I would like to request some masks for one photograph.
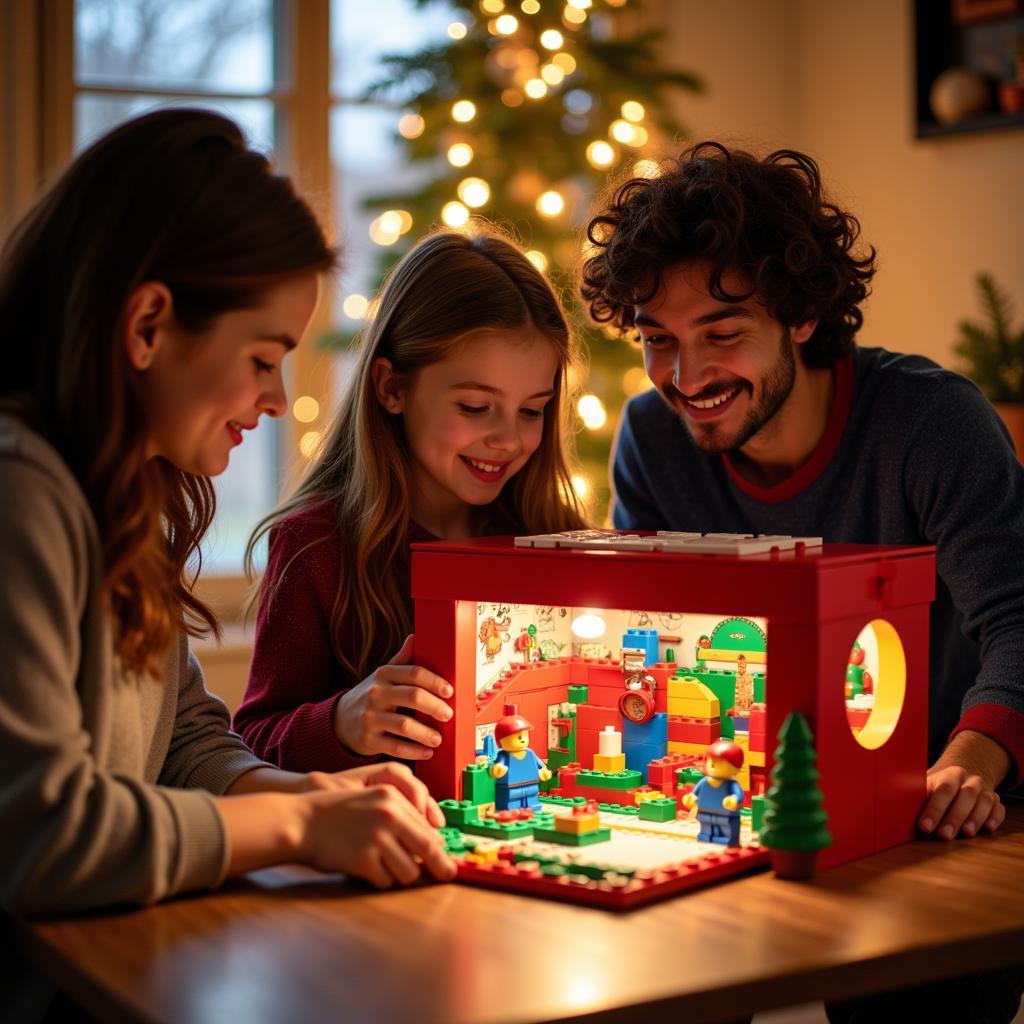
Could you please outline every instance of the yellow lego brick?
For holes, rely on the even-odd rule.
[[[634,793],[634,800],[637,805],[647,801],[653,800],[664,799],[664,794],[658,790],[649,790]]]
[[[626,767],[625,754],[621,753],[616,755],[603,755],[599,753],[594,755],[594,770],[610,774],[625,771]]]
[[[676,753],[693,755],[700,757],[704,757],[706,753],[708,745],[701,743],[687,743],[675,741],[668,741],[667,746],[668,753]]]
[[[690,706],[703,710],[683,711],[675,712],[670,709],[669,714],[683,714],[695,717],[707,718],[718,717],[720,713],[720,702],[711,689],[694,678],[690,677],[673,677],[668,680],[668,698],[671,705],[673,699],[698,702]]]
[[[736,732],[734,738],[734,742],[743,749],[745,756],[749,749],[749,733],[740,732]]]
[[[702,698],[687,698],[668,696],[667,701],[667,711],[669,715],[677,715],[702,719],[709,719],[719,717],[719,703],[716,699],[712,704]]]
[[[556,817],[554,822],[555,830],[566,833],[581,834],[597,830],[600,826],[600,819],[598,814],[590,814],[577,816],[570,814]]]
[[[755,751],[750,753],[746,759],[746,764],[751,767],[766,767],[766,753],[763,751]]]

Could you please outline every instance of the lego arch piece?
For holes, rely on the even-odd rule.
[[[898,724],[905,700],[907,673],[905,652],[898,632],[888,621],[880,618],[871,621],[860,634],[851,653],[847,671],[846,690],[859,689],[847,702],[848,717],[856,741],[867,750],[876,750],[883,746],[893,734]],[[869,660],[877,664],[877,675],[874,679],[863,666],[868,662],[865,651],[870,655],[872,645],[876,648],[877,657]]]

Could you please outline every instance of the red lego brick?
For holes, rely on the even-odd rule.
[[[676,742],[710,744],[721,737],[720,717],[704,719],[688,716],[669,715],[667,725],[667,737],[668,741]]]

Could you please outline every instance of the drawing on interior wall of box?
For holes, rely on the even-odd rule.
[[[536,627],[538,632],[549,632],[554,631],[554,606],[535,606]]]
[[[593,642],[589,642],[579,644],[579,656],[586,658],[611,658],[611,653],[610,648],[605,644]]]
[[[480,626],[478,636],[481,646],[481,651],[488,663],[493,662],[495,658],[501,651],[503,644],[510,640],[509,630],[512,621],[507,612],[507,607],[501,606],[496,606],[497,614],[484,619]],[[498,617],[503,610],[505,612],[504,616]]]
[[[629,628],[652,628],[653,624],[650,614],[646,611],[638,611],[634,610],[629,613]]]
[[[679,613],[664,612],[657,615],[663,629],[674,632],[678,632],[683,620],[683,614]]]
[[[551,638],[546,638],[540,642],[540,650],[543,660],[549,660],[560,657],[567,646],[565,643],[560,643]]]

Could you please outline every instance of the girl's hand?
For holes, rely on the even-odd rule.
[[[411,664],[414,637],[410,634],[397,654],[358,685],[340,697],[335,707],[334,728],[339,740],[352,751],[363,756],[382,754],[406,760],[427,760],[441,741],[440,733],[413,717],[399,713],[398,708],[412,709],[442,722],[450,720],[452,712],[442,699],[453,696],[453,688],[448,682],[426,669]]]
[[[414,776],[407,766],[393,762],[382,762],[335,773],[311,772],[306,775],[307,782],[306,791],[311,792],[328,790],[353,792],[374,786],[391,785],[433,826],[439,828],[445,825],[444,814],[423,783]]]

